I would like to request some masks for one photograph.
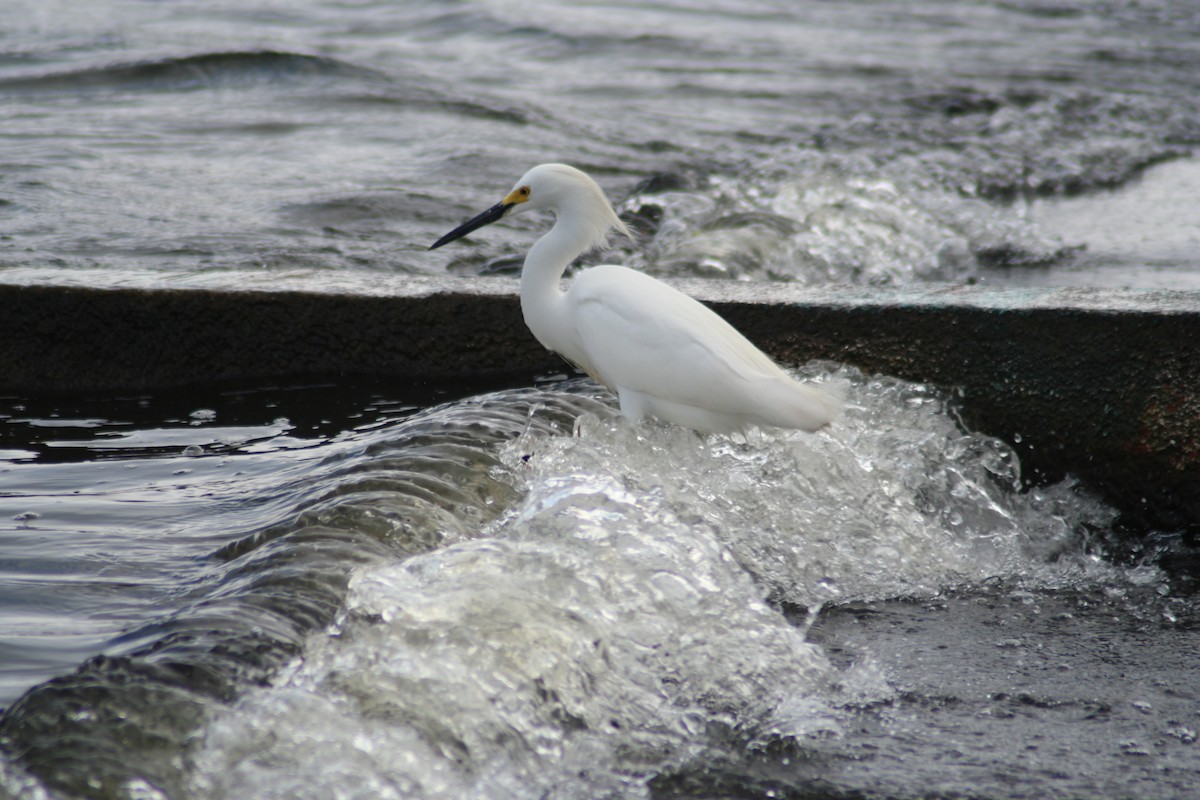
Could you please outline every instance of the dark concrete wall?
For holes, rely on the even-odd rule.
[[[1109,494],[1124,510],[1152,525],[1169,528],[1200,525],[1200,294],[1087,290],[998,290],[973,287],[831,288],[691,282],[682,287],[710,304],[770,353],[788,364],[823,358],[956,390],[966,424],[1015,443],[1029,478],[1053,478],[1073,472]],[[172,277],[86,274],[89,286],[68,285],[77,275],[0,273],[0,391],[10,393],[122,391],[230,380],[254,381],[301,374],[407,376],[418,378],[526,378],[563,367],[540,347],[523,326],[514,280],[361,275],[228,275]]]
[[[1140,524],[1173,529],[1200,522],[1200,300],[1190,313],[1160,312],[1152,303],[1113,310],[1028,306],[986,307],[958,304],[795,309],[786,321],[767,318],[753,324],[744,307],[723,307],[723,313],[736,324],[754,329],[778,358],[798,364],[809,358],[829,358],[875,372],[931,383],[956,391],[965,425],[1003,438],[1018,449],[1026,480],[1041,482],[1074,473],[1105,492]]]
[[[516,297],[477,298],[454,294],[394,298],[284,291],[223,291],[203,289],[96,290],[70,287],[0,286],[0,306],[8,311],[0,321],[0,389],[23,392],[128,390],[242,379],[252,380],[296,374],[383,374],[457,378],[506,372],[523,372],[554,363],[523,329]]]

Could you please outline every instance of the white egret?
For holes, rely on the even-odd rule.
[[[538,208],[550,211],[557,217],[553,227],[529,249],[521,276],[520,299],[525,323],[541,344],[573,363],[617,395],[623,415],[634,421],[651,416],[705,433],[745,431],[756,426],[817,430],[834,419],[840,408],[840,400],[822,389],[797,382],[721,317],[698,301],[643,273],[617,265],[594,266],[579,273],[565,293],[559,286],[566,267],[579,255],[604,243],[612,228],[631,236],[598,185],[585,173],[564,164],[544,164],[529,170],[500,202],[439,239],[429,249],[437,248],[510,214]]]

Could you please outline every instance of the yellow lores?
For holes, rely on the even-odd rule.
[[[528,201],[531,191],[529,186],[525,185],[516,188],[506,196],[502,202],[502,205],[514,205]]]
[[[557,352],[616,393],[623,415],[637,422],[648,415],[703,432],[740,432],[758,426],[815,430],[833,421],[840,409],[840,399],[820,388],[797,382],[713,311],[686,295],[642,273],[616,265],[595,266],[579,273],[565,293],[558,286],[567,266],[582,253],[605,242],[612,229],[630,235],[598,185],[583,172],[564,164],[544,164],[529,170],[502,201],[439,239],[432,250],[508,215],[535,208],[551,211],[557,219],[550,231],[535,242],[525,259],[520,288],[522,312],[530,331],[547,349]]]

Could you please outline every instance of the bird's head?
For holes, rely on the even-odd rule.
[[[428,249],[435,249],[506,216],[530,210],[546,210],[581,227],[591,246],[598,246],[606,240],[608,232],[614,228],[632,239],[630,232],[616,214],[601,188],[585,173],[567,164],[541,164],[529,170],[501,201],[439,239]]]

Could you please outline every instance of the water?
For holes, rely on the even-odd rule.
[[[784,3],[769,1],[688,3],[344,2],[187,2],[11,0],[0,36],[0,267],[220,270],[231,269],[360,269],[417,272],[504,270],[543,221],[525,218],[490,230],[472,246],[429,255],[425,246],[460,220],[493,202],[533,163],[561,159],[594,171],[641,233],[639,244],[622,244],[615,255],[659,274],[822,282],[900,283],[917,280],[1200,287],[1193,258],[1198,172],[1188,157],[1200,137],[1200,19],[1191,3],[902,2]],[[1094,206],[1124,196],[1153,165],[1145,225],[1114,232],[1128,211]],[[1091,230],[1074,225],[1071,196],[1090,198]]]
[[[841,386],[850,401],[842,423],[818,434],[760,434],[746,442],[621,421],[608,394],[586,380],[499,391],[429,408],[429,395],[392,400],[369,389],[303,386],[221,394],[189,412],[184,395],[14,409],[0,508],[6,546],[4,641],[6,712],[0,720],[4,790],[13,796],[129,797],[708,797],[718,785],[725,796],[919,796],[935,787],[946,796],[1186,796],[1200,771],[1196,739],[1197,606],[1187,576],[1173,574],[1162,553],[1123,556],[1114,511],[1072,481],[1020,493],[1018,461],[1005,443],[960,429],[947,398],[923,386],[812,364],[807,378]],[[136,410],[161,415],[155,428],[133,419]],[[358,424],[338,430],[331,411]]]
[[[310,384],[212,387],[124,398],[0,397],[0,797],[989,797],[1193,797],[1200,775],[1195,532],[1133,530],[1085,486],[1070,482],[1018,491],[1020,466],[1005,443],[961,429],[951,399],[932,390],[831,365],[807,365],[808,377],[845,386],[847,418],[820,434],[763,434],[745,442],[619,422],[595,385],[549,379],[530,387]],[[543,220],[522,217],[432,255],[428,243],[499,197],[532,163],[562,159],[594,172],[639,236],[603,254],[663,276],[881,284],[927,281],[1200,289],[1195,261],[1200,17],[1189,2],[822,3],[188,2],[9,0],[0,29],[0,271],[210,272],[287,270],[510,274]]]

